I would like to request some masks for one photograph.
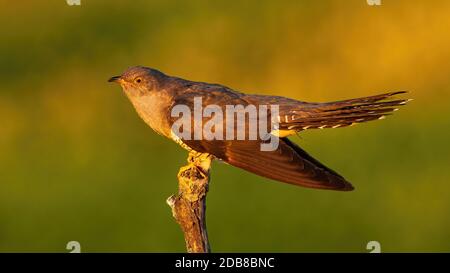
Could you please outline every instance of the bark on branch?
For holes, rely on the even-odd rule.
[[[187,165],[180,168],[178,175],[179,187],[178,194],[170,196],[167,200],[168,205],[171,207],[173,216],[180,226],[184,234],[186,244],[187,252],[192,253],[205,253],[210,252],[210,248],[206,225],[206,197],[208,190],[209,179],[210,179],[209,173],[212,159],[210,155],[197,153],[193,151],[189,153]]]

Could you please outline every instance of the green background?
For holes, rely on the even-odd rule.
[[[264,179],[224,164],[214,163],[208,203],[207,219],[212,250],[218,252],[366,252],[367,241],[377,240],[385,252],[413,252],[450,251],[449,92],[450,88],[450,1],[383,0],[381,6],[368,6],[365,0],[341,1],[97,1],[81,0],[81,6],[69,6],[63,1],[5,1],[0,1],[0,252],[64,252],[67,241],[80,241],[83,252],[181,252],[185,250],[181,231],[173,219],[165,200],[177,190],[176,174],[188,155],[183,149],[156,134],[141,121],[118,86],[105,82],[109,77],[119,74],[129,66],[142,65],[153,67],[169,74],[195,80],[220,83],[244,92],[282,95],[306,101],[329,101],[369,95],[397,90],[408,90],[413,102],[385,120],[340,129],[308,131],[293,139],[314,156],[346,177],[357,189],[352,192],[336,192],[306,189]]]

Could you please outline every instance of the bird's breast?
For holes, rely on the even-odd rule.
[[[132,103],[138,114],[144,121],[150,127],[159,134],[171,138],[171,129],[169,123],[169,117],[166,117],[167,109],[170,105],[167,100],[159,96],[149,95],[145,96],[142,96],[138,98],[133,98]]]

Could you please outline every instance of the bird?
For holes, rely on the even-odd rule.
[[[345,127],[360,123],[382,119],[391,114],[412,99],[394,99],[393,96],[408,93],[404,91],[397,91],[370,96],[322,103],[316,102],[305,102],[280,96],[248,94],[234,90],[224,85],[188,80],[166,74],[156,69],[143,66],[134,66],[127,69],[119,76],[112,77],[107,81],[118,83],[142,120],[159,134],[174,141],[188,151],[201,155],[208,155],[220,161],[263,177],[273,180],[308,188],[342,191],[350,191],[354,189],[353,185],[335,171],[325,166],[288,138],[305,130]],[[277,145],[275,149],[267,151],[261,150],[261,144],[267,142],[267,135],[263,137],[259,136],[255,139],[230,139],[180,138],[178,133],[174,133],[173,127],[177,120],[172,111],[176,105],[183,105],[191,109],[195,107],[195,98],[200,98],[202,106],[213,105],[223,109],[228,105],[258,106],[277,105],[278,109],[275,117],[271,112],[261,116],[257,119],[276,120],[277,126],[268,129],[270,137],[276,137]],[[205,122],[213,120],[215,132],[219,130],[230,129],[230,125],[221,126],[224,121],[219,121],[206,117],[201,117]],[[249,137],[249,126],[237,125],[235,121],[231,126],[238,132],[243,129],[245,137]],[[196,124],[188,128],[184,128],[191,136]],[[194,119],[193,115],[187,118]]]

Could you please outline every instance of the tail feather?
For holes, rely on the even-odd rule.
[[[352,125],[356,123],[360,123],[384,118],[388,115],[397,110],[399,106],[406,104],[410,100],[404,99],[383,101],[395,95],[405,93],[405,91],[398,91],[374,96],[338,101],[320,104],[317,104],[306,111],[297,110],[293,110],[290,114],[291,119],[280,124],[280,129],[297,130],[332,128],[343,127]]]
[[[337,106],[351,106],[357,104],[368,103],[372,103],[384,100],[391,97],[395,95],[407,93],[407,91],[395,91],[397,92],[393,92],[387,93],[371,96],[345,100],[331,102],[325,103],[323,105],[332,107],[333,108]]]

